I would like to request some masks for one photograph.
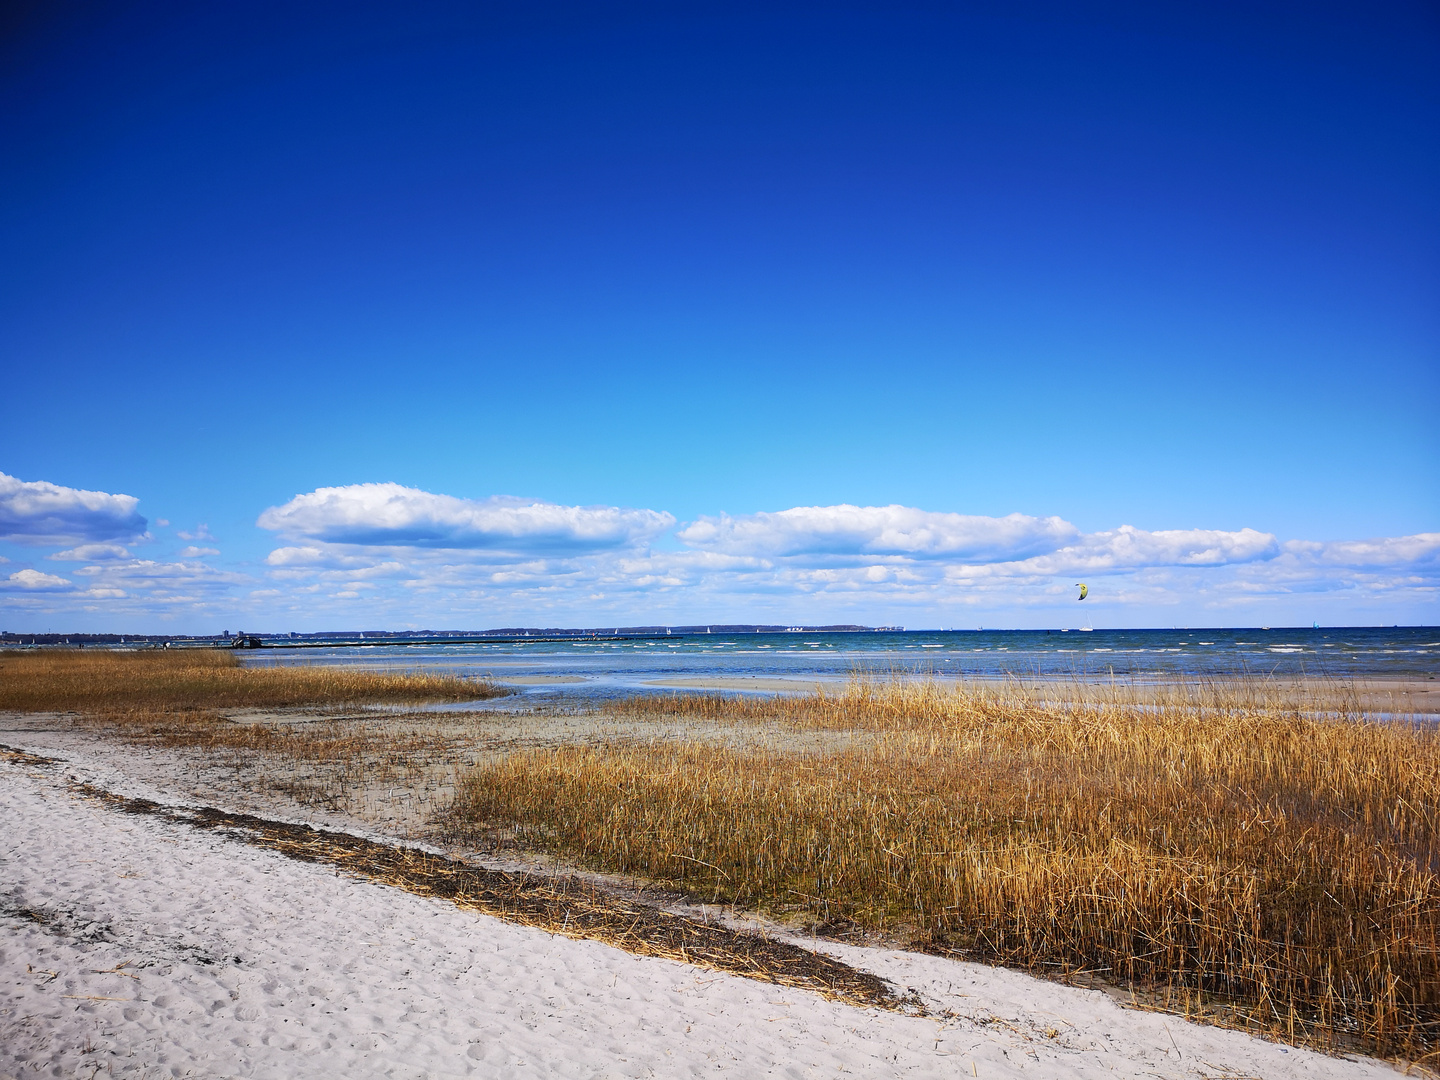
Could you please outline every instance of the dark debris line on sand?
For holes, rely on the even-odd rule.
[[[638,955],[662,957],[721,972],[810,991],[857,1006],[923,1013],[917,1001],[897,998],[882,979],[825,956],[791,944],[694,920],[649,906],[622,902],[573,877],[549,878],[484,869],[415,848],[395,846],[347,834],[206,807],[173,807],[143,799],[123,797],[93,785],[71,782],[71,790],[125,813],[150,816],[207,830],[302,861],[328,865],[410,892],[445,899],[466,908],[575,939],[593,939]],[[15,764],[46,767],[60,762],[0,745],[5,758]]]

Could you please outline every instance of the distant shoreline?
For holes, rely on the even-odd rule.
[[[996,634],[1045,635],[1064,633],[1127,634],[1179,633],[1194,634],[1273,634],[1370,632],[1387,630],[1432,631],[1440,637],[1440,626],[1379,624],[1360,626],[1261,626],[1086,628],[1072,627],[907,629],[903,626],[740,624],[714,624],[630,626],[575,628],[514,627],[471,630],[269,632],[226,631],[207,635],[181,635],[71,632],[61,633],[0,632],[0,648],[59,646],[137,646],[170,644],[200,647],[231,647],[238,637],[257,639],[264,648],[371,646],[389,644],[449,644],[563,641],[572,639],[621,640],[730,635],[766,636],[783,634],[904,635]]]

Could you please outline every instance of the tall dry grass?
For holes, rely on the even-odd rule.
[[[356,792],[378,783],[408,782],[453,755],[464,740],[447,733],[396,729],[394,718],[321,717],[302,724],[231,723],[223,713],[239,709],[337,708],[376,703],[398,704],[488,699],[507,692],[491,683],[430,674],[388,673],[333,667],[242,667],[233,654],[209,650],[112,652],[55,650],[0,653],[0,710],[77,713],[80,723],[92,725],[129,741],[196,752],[200,759],[260,767],[267,783],[303,801],[339,808]]]
[[[694,693],[636,696],[618,706],[631,714],[656,716],[681,715],[731,723],[779,720],[802,727],[880,731],[946,723],[979,707],[1051,711],[1120,709],[1190,711],[1205,714],[1296,714],[1355,720],[1365,718],[1366,706],[1354,684],[1322,677],[1280,681],[1268,678],[1197,678],[1166,680],[1153,683],[1017,677],[960,683],[933,678],[861,672],[840,688],[818,685],[808,694],[765,696]]]
[[[1440,892],[1436,810],[1440,807],[1440,742],[1433,728],[1370,722],[1333,700],[1314,708],[1264,708],[1260,692],[1139,706],[949,691],[934,685],[857,683],[841,694],[765,699],[698,695],[631,702],[632,711],[748,724],[768,721],[870,733],[826,752],[685,742],[522,751],[468,772],[450,816],[457,835],[511,830],[520,842],[684,888],[703,897],[837,926],[848,922],[932,949],[1064,975],[1093,974],[1166,998],[1178,1008],[1260,1028],[1291,1040],[1418,1056],[1435,1049],[1440,1031]]]
[[[241,666],[234,654],[220,650],[58,651],[0,652],[0,709],[26,711],[122,712],[187,709],[279,708],[312,705],[477,700],[503,693],[489,682],[465,680],[451,676],[410,673],[379,673],[340,667],[300,666],[249,668]]]

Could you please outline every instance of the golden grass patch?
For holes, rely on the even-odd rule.
[[[302,666],[242,667],[230,651],[196,650],[78,651],[45,650],[0,652],[0,709],[26,711],[131,712],[149,710],[262,708],[390,702],[459,701],[493,697],[502,692],[488,682],[422,673],[379,673],[343,667]]]
[[[470,844],[500,839],[832,932],[874,933],[913,946],[1080,980],[1103,979],[1180,1011],[1301,1043],[1420,1058],[1440,1050],[1440,737],[1431,725],[1370,720],[1345,687],[1196,684],[1171,690],[1016,684],[957,690],[936,683],[857,681],[842,691],[766,698],[696,694],[636,698],[592,719],[545,729],[550,745],[535,746],[533,719],[492,717],[484,722],[335,714],[336,706],[492,697],[495,687],[445,677],[379,674],[334,667],[244,669],[226,653],[103,652],[0,654],[0,709],[75,713],[129,740],[175,747],[248,766],[248,782],[353,811],[382,786],[433,811],[461,769],[438,833]],[[327,705],[328,718],[305,724],[229,723],[220,710],[292,708]]]
[[[1416,1055],[1433,1048],[1440,1033],[1440,889],[1436,889],[1440,743],[1433,728],[1368,721],[1333,700],[1311,710],[1268,708],[1255,694],[1141,706],[1098,702],[1060,704],[924,685],[856,683],[843,693],[767,699],[694,695],[630,702],[642,714],[855,729],[872,735],[826,752],[690,743],[567,747],[519,752],[466,773],[450,817],[457,836],[505,829],[525,845],[567,854],[596,867],[644,876],[700,895],[834,928],[849,923],[930,949],[1062,975],[1096,974],[1211,1016],[1299,1041]]]
[[[393,716],[336,717],[334,710],[365,705],[480,700],[508,693],[491,682],[424,673],[395,673],[326,666],[244,667],[232,653],[215,650],[141,650],[130,652],[95,650],[39,650],[0,653],[0,709],[28,712],[74,712],[80,723],[98,726],[128,741],[187,750],[234,765],[261,765],[270,785],[304,801],[338,806],[354,792],[374,783],[392,783],[417,776],[449,756],[465,740],[456,735],[417,730],[397,731]],[[227,710],[318,710],[302,724],[234,723],[224,717]]]

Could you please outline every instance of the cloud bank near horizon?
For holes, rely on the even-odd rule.
[[[1434,603],[1440,595],[1440,533],[1340,542],[1286,541],[1256,528],[1147,530],[1127,525],[1088,534],[1059,516],[968,515],[903,506],[809,506],[739,515],[703,515],[679,524],[670,513],[614,507],[576,507],[502,497],[467,501],[390,484],[319,489],[261,514],[259,524],[288,541],[270,551],[266,572],[278,591],[309,589],[314,602],[359,600],[390,610],[495,612],[497,621],[685,622],[725,617],[740,621],[895,621],[905,613],[964,617],[972,612],[1043,610],[1073,602],[1073,580],[1090,579],[1097,607],[1115,609],[1200,607],[1226,617],[1276,598],[1333,595],[1352,601]]]
[[[169,560],[137,558],[126,545],[152,542],[134,498],[0,476],[6,539],[32,547],[71,545],[45,556],[53,570],[19,564],[0,578],[0,611],[102,613],[138,620],[174,616],[293,624],[454,625],[651,623],[713,621],[994,624],[998,615],[1037,626],[1074,604],[1073,582],[1086,579],[1092,590],[1086,611],[1132,625],[1137,613],[1185,613],[1183,621],[1243,624],[1245,613],[1345,605],[1347,611],[1374,611],[1386,622],[1396,607],[1440,616],[1440,532],[1328,542],[1281,538],[1258,529],[1143,529],[1127,524],[1087,534],[1060,516],[968,515],[902,506],[807,506],[737,515],[722,513],[679,523],[669,512],[611,506],[572,506],[507,496],[467,499],[386,482],[319,488],[262,511],[256,523],[278,540],[261,563],[217,565],[220,548],[189,545]]]

